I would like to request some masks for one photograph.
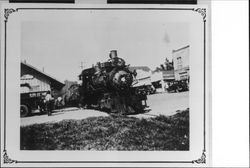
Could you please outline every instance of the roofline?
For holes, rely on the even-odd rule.
[[[146,72],[153,71],[147,66],[129,66],[129,68],[139,69],[146,68],[149,70]]]
[[[191,46],[188,45],[186,46],[185,46],[181,48],[176,50],[172,50],[173,53],[181,50],[187,48]]]
[[[22,61],[21,60],[21,64],[22,64],[28,67],[33,69],[38,72],[42,74],[55,81],[61,84],[62,86],[62,88],[65,84],[59,80],[44,72],[43,72],[40,70],[29,64],[25,63]]]

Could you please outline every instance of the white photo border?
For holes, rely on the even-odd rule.
[[[96,8],[3,8],[4,14],[4,56],[3,61],[4,59],[3,66],[4,64],[3,70],[4,68],[3,75],[3,98],[1,93],[0,101],[2,106],[2,100],[3,102],[3,117],[3,127],[4,125],[3,132],[3,150],[2,148],[3,156],[2,154],[4,164],[32,163],[175,163],[206,164],[207,162],[207,156],[206,152],[207,142],[207,138],[208,132],[206,132],[207,121],[206,117],[207,109],[207,93],[206,88],[207,90],[206,82],[207,84],[206,77],[207,77],[206,56],[207,50],[206,52],[207,39],[206,26],[207,8],[157,8],[153,7],[143,8],[101,8]],[[176,160],[162,161],[108,161],[80,161],[82,160],[74,161],[67,160],[61,161],[57,160],[45,161],[47,160],[42,161],[28,160],[17,160],[9,157],[7,152],[8,150],[6,146],[7,139],[6,138],[6,132],[7,130],[6,125],[7,121],[6,116],[6,101],[7,103],[6,94],[6,71],[7,63],[6,65],[7,53],[7,33],[8,19],[13,13],[17,13],[25,10],[189,10],[199,14],[202,17],[204,33],[204,60],[203,65],[204,77],[204,102],[203,135],[203,147],[200,158],[192,160],[186,160],[180,161]],[[0,77],[2,79],[2,73]]]

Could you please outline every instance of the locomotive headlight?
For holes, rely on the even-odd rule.
[[[119,71],[117,71],[114,76],[113,78],[113,82],[117,85],[115,86],[122,87],[127,87],[131,85],[133,81],[131,74],[130,75],[127,71],[121,70]]]
[[[121,79],[122,82],[125,82],[126,80],[125,76],[124,78],[123,76]]]

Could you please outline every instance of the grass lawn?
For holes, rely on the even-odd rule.
[[[92,117],[81,120],[66,120],[56,123],[35,124],[33,125],[21,127],[21,150],[189,150],[189,109],[168,117],[164,116],[158,116],[153,118],[141,119],[130,117]]]

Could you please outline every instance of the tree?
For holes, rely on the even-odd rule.
[[[168,59],[169,58],[166,58],[164,64],[162,64],[158,67],[155,67],[157,68],[153,71],[157,72],[166,70],[170,71],[168,70],[173,70],[174,69],[173,65],[173,61],[170,62]]]
[[[174,69],[173,65],[173,61],[170,62],[167,57],[165,60],[165,66],[166,68],[164,69],[169,70],[173,70]]]

